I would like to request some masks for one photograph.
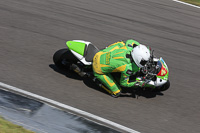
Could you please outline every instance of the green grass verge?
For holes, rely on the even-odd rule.
[[[181,1],[195,5],[200,6],[200,0],[179,0]]]
[[[0,116],[0,133],[33,133],[35,132],[29,131],[25,129],[21,126],[15,125],[10,122],[5,120],[5,119]]]

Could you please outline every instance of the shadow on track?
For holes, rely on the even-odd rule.
[[[53,64],[50,64],[49,67],[54,70],[54,71],[66,76],[66,77],[78,80],[83,80],[83,78],[79,76],[75,73],[71,71],[67,70],[69,69],[64,69],[62,70],[58,68]]]
[[[65,69],[61,70],[57,68],[54,64],[50,64],[49,67],[54,70],[54,71],[66,76],[66,77],[71,78],[77,80],[82,80],[85,85],[96,90],[106,94],[109,95],[106,91],[95,84],[92,80],[93,79],[87,78],[83,78],[81,77],[76,73],[72,71],[70,71],[67,69]],[[122,92],[123,94],[119,97],[128,97],[137,98],[141,96],[147,98],[153,98],[157,96],[158,95],[163,96],[164,94],[160,92],[145,91],[139,88],[140,89],[135,90],[128,88],[122,88]]]
[[[50,64],[49,67],[54,70],[54,71],[59,73],[69,78],[71,78],[77,80],[82,80],[85,85],[96,90],[104,93],[107,94],[107,92],[102,89],[95,84],[92,80],[93,79],[87,78],[83,78],[81,77],[76,73],[72,71],[70,71],[67,69],[62,69],[62,70],[57,68],[54,64]]]

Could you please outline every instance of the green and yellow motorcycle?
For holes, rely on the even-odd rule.
[[[94,55],[100,50],[94,45],[90,42],[81,40],[71,40],[73,41],[68,41],[66,42],[67,48],[61,49],[55,52],[53,56],[53,60],[55,65],[60,69],[68,69],[74,71],[80,75],[82,77],[88,78],[87,77],[91,78],[95,81],[96,80],[93,74],[92,64]],[[132,80],[145,81],[145,86],[141,89],[156,91],[163,91],[167,90],[170,86],[170,83],[168,78],[169,74],[168,66],[162,57],[158,58],[156,58],[153,54],[153,50],[151,50],[151,57],[148,63],[143,67],[142,67],[135,77],[134,75]],[[96,83],[100,83],[98,85],[102,83],[98,82]]]

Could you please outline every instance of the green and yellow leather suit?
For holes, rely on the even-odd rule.
[[[131,75],[131,74],[136,72],[139,71],[139,67],[136,65],[132,59],[131,54],[132,49],[133,51],[133,46],[136,45],[140,45],[139,42],[138,42],[134,40],[128,40],[125,42],[122,41],[112,44],[105,49],[101,50],[97,53],[96,54],[93,59],[93,67],[94,75],[103,85],[102,87],[112,95],[116,95],[120,94],[121,90],[120,86],[127,87],[134,87],[136,83],[137,82],[129,82],[129,78]],[[115,73],[113,72],[119,72],[121,73],[120,82],[119,80],[120,85],[119,85],[111,74],[111,73]]]

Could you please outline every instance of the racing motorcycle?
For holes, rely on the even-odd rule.
[[[68,41],[66,42],[67,48],[61,49],[55,52],[53,56],[53,60],[55,65],[60,69],[65,69],[72,70],[79,74],[80,76],[85,78],[86,77],[92,78],[92,80],[100,86],[101,86],[101,83],[97,81],[93,74],[92,64],[94,55],[100,50],[94,45],[90,42],[81,40],[71,40],[73,41]],[[151,50],[151,54],[150,59],[146,64],[145,66],[141,68],[137,74],[134,74],[134,80],[139,81],[145,81],[145,82],[144,86],[137,88],[140,88],[144,90],[157,91],[163,91],[167,90],[170,86],[170,83],[168,79],[169,72],[168,67],[166,63],[163,59],[162,57],[158,58],[154,56],[153,52],[155,51]]]

